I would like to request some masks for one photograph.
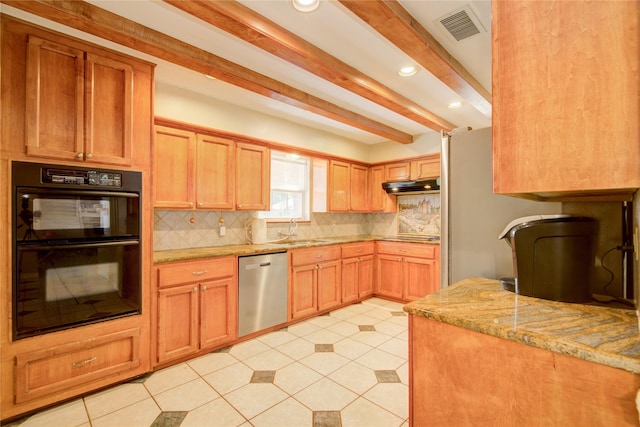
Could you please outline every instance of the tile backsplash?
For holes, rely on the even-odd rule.
[[[154,251],[240,244],[248,243],[246,227],[255,213],[242,211],[197,211],[155,210],[154,215]],[[296,235],[293,239],[307,239],[361,235],[365,234],[382,235],[395,235],[397,231],[397,223],[396,214],[392,213],[313,213],[309,222],[302,222],[297,224]],[[278,232],[287,233],[289,223],[270,223],[267,227],[267,237],[269,241],[279,239]],[[225,236],[219,236],[219,221],[221,217],[224,221]]]

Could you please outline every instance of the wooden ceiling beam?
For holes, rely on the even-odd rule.
[[[332,83],[428,128],[436,131],[453,129],[454,125],[409,99],[401,95],[303,39],[238,2],[234,1],[199,0],[195,1],[173,0],[163,0],[169,4],[272,54]]]
[[[491,118],[492,114],[491,95],[436,39],[395,0],[338,0],[341,4],[365,22],[425,68],[484,115]]]
[[[25,0],[0,0],[5,4],[93,35],[187,68],[253,92],[314,113],[319,115],[399,143],[408,144],[413,142],[412,135],[378,122],[326,101],[234,63],[225,59],[95,6],[83,1]]]

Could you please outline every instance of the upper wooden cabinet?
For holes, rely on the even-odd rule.
[[[384,182],[411,180],[431,178],[435,178],[440,176],[440,157],[439,153],[434,153],[420,158],[397,162],[389,163],[384,165]]]
[[[238,142],[225,138],[157,124],[155,130],[154,157],[154,207],[159,208],[176,209],[269,210],[270,178],[270,152],[268,147]]]
[[[368,211],[368,167],[337,160],[329,160],[328,187],[328,210],[332,212],[364,212]]]
[[[369,207],[371,212],[397,212],[397,204],[396,197],[388,194],[382,187],[382,183],[385,182],[385,168],[383,165],[380,165],[369,168],[370,180],[370,196]]]
[[[233,209],[235,189],[234,182],[234,144],[232,140],[213,136],[197,134],[196,139],[196,208],[213,209]]]
[[[36,37],[31,35],[28,40],[26,102],[26,154],[32,156],[122,165],[131,165],[132,124],[133,120],[132,98],[133,86],[133,66],[120,60],[114,60]]]
[[[639,47],[639,2],[578,2],[557,0],[544,2],[534,1],[492,1],[493,75],[493,126],[494,192],[529,197],[546,198],[550,197],[563,198],[601,195],[628,200],[640,185],[640,114],[638,69]]]
[[[236,143],[235,167],[236,185],[236,209],[241,210],[270,210],[270,149],[266,146],[243,143]]]
[[[153,65],[109,50],[32,26],[3,16],[2,21],[2,63],[12,65],[2,70],[2,80],[12,83],[3,88],[3,121],[12,125],[3,131],[3,145],[11,151],[14,158],[27,157],[127,166],[138,165],[145,166],[150,163],[150,157]]]
[[[410,170],[410,179],[414,180],[416,179],[435,178],[440,177],[440,156],[436,154],[437,155],[431,155],[428,157],[411,161]]]
[[[154,207],[161,208],[193,208],[195,191],[194,174],[194,164],[196,135],[192,132],[156,125],[153,155],[154,161],[153,185],[154,189]]]
[[[409,180],[411,177],[411,163],[408,161],[403,161],[401,162],[390,163],[384,165],[385,176],[384,177],[384,182],[398,181]]]

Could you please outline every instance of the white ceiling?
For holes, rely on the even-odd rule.
[[[491,126],[491,118],[486,116],[469,103],[464,103],[462,108],[455,110],[446,107],[452,100],[464,101],[461,97],[423,68],[413,77],[403,78],[396,73],[401,66],[417,63],[336,0],[323,0],[319,8],[313,13],[300,13],[293,8],[289,0],[240,0],[241,3],[401,95],[455,125],[479,128]],[[435,131],[293,65],[163,2],[156,0],[88,0],[91,4],[161,32],[322,99],[414,136]],[[487,91],[491,92],[491,59],[490,0],[446,1],[422,0],[400,0],[399,2]],[[384,138],[288,105],[278,101],[223,82],[209,79],[198,73],[157,59],[156,80],[158,84],[174,86],[263,113],[297,122],[367,144],[382,142]],[[470,8],[486,31],[457,42],[435,22],[437,18],[466,6]]]

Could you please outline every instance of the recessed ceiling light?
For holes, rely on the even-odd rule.
[[[448,108],[453,109],[457,109],[462,107],[463,105],[464,104],[460,101],[454,101],[448,104]]]
[[[411,76],[417,73],[418,69],[414,66],[407,66],[401,68],[398,73],[401,76],[406,77]]]
[[[292,3],[295,9],[301,12],[311,12],[315,10],[319,7],[320,1],[321,0],[292,0]]]

